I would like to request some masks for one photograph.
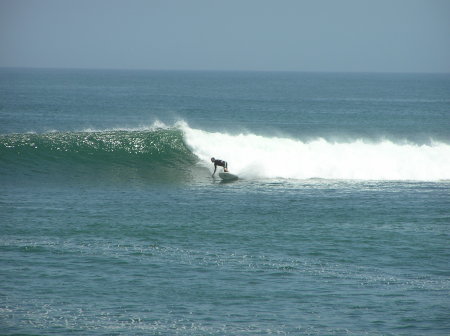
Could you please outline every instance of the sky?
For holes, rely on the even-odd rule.
[[[359,72],[427,72],[450,73],[450,0],[0,0],[0,67],[88,68],[178,70],[306,71]]]

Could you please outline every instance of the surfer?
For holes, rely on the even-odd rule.
[[[211,159],[212,164],[213,162],[214,164],[214,171],[212,175],[214,176],[215,172],[216,172],[217,166],[220,166],[224,168],[224,172],[228,172],[227,166],[227,162],[222,160],[216,159],[213,156]]]

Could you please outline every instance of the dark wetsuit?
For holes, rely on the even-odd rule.
[[[215,168],[214,167],[214,171],[213,175],[216,172],[217,166],[220,166],[226,169],[227,169],[227,162],[222,160],[216,160],[218,159],[214,160],[214,164]]]

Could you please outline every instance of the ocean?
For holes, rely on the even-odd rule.
[[[336,73],[5,69],[0,69],[0,335],[450,335],[450,75],[444,74]],[[228,161],[229,170],[240,178],[225,184],[215,173],[210,157]]]

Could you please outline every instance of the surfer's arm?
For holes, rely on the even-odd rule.
[[[215,163],[214,167],[214,171],[212,175],[213,177],[215,173],[217,168],[217,166]]]

